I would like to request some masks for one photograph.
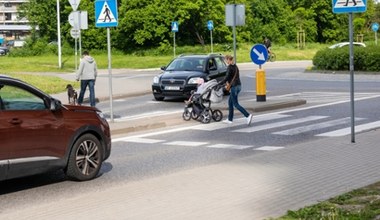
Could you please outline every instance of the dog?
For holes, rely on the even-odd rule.
[[[77,92],[76,92],[71,84],[69,84],[66,86],[68,98],[68,103],[74,105],[78,104],[77,103]]]

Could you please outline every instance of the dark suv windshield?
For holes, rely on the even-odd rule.
[[[191,58],[187,57],[185,58],[178,58],[174,60],[170,64],[166,69],[168,71],[198,71],[202,72],[204,69],[205,63],[205,59],[203,58]]]

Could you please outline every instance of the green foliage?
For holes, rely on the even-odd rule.
[[[156,48],[164,54],[171,53],[174,39],[174,35],[171,31],[171,22],[178,21],[180,30],[175,34],[176,46],[191,46],[200,45],[205,48],[210,42],[210,32],[206,26],[208,20],[212,20],[214,24],[213,35],[213,43],[221,45],[228,45],[233,43],[232,28],[225,25],[225,5],[235,3],[231,1],[219,0],[198,0],[194,1],[180,0],[175,1],[167,0],[118,0],[118,26],[111,29],[111,47],[124,52],[142,54],[141,50]],[[333,14],[331,0],[310,1],[304,0],[242,0],[237,3],[245,5],[245,25],[236,27],[237,43],[262,43],[262,36],[268,36],[273,44],[283,45],[289,43],[296,43],[298,30],[305,30],[306,43],[316,42],[320,43],[348,41],[348,14]],[[22,5],[20,12],[21,17],[26,17],[34,27],[38,27],[39,31],[33,30],[32,43],[38,44],[38,39],[43,38],[49,42],[53,40],[57,41],[57,21],[56,1],[36,0],[30,0]],[[81,38],[82,48],[89,50],[97,49],[102,50],[107,49],[107,39],[106,28],[95,28],[95,6],[93,0],[81,0],[78,10],[88,12],[88,30],[81,30]],[[373,0],[368,0],[366,13],[355,13],[355,31],[362,33],[365,40],[373,40],[374,36],[369,26],[375,21],[379,22],[380,16],[380,4],[374,4]],[[60,14],[62,42],[67,42],[73,49],[75,41],[70,35],[71,26],[68,21],[69,14],[73,11],[68,1],[60,1]]]
[[[318,51],[315,55],[313,59],[313,64],[316,69],[325,70],[349,70],[349,47],[342,47],[344,48],[328,49],[328,48]],[[372,71],[370,72],[380,71],[380,46],[373,46],[369,47],[354,47],[354,70],[361,71]]]
[[[363,29],[365,25],[366,20],[363,18],[356,18],[353,20],[353,24],[355,32],[356,33],[363,33]]]
[[[50,45],[46,40],[42,38],[34,40],[30,38],[28,38],[25,43],[23,47],[16,48],[12,48],[10,54],[9,52],[9,56],[14,57],[19,57],[38,56],[42,55],[51,54],[58,55],[58,45],[54,43],[50,43]],[[75,52],[74,51],[69,44],[65,42],[62,47],[62,53],[63,55],[72,54]]]

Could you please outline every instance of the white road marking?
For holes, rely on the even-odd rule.
[[[266,151],[271,151],[283,149],[285,147],[273,146],[265,146],[257,148],[253,149],[255,150]]]
[[[245,128],[232,131],[233,132],[243,132],[248,133],[275,128],[289,125],[301,123],[305,122],[309,122],[322,119],[325,118],[329,117],[327,116],[309,116],[307,117],[289,120],[273,123],[263,125],[259,126],[253,126]]]
[[[113,140],[111,141],[116,142],[121,141],[126,142],[143,143],[147,143],[151,144],[156,143],[164,142],[164,140],[150,139],[146,138],[132,137],[128,137],[124,138],[121,138]]]
[[[272,133],[274,134],[285,135],[294,135],[304,133],[315,130],[320,130],[318,129],[326,128],[338,125],[347,124],[350,122],[350,118],[348,117],[346,118],[338,119],[309,125],[305,126],[301,126],[296,128],[289,129],[277,132]],[[357,121],[364,120],[363,118],[356,118]]]
[[[236,149],[240,150],[249,148],[253,148],[255,146],[247,145],[240,145],[224,144],[213,144],[215,145],[210,145],[206,147],[211,148],[228,149]]]
[[[239,119],[235,119],[232,124],[226,124],[222,122],[219,123],[205,124],[200,125],[192,129],[210,131],[224,128],[228,127],[239,126],[243,124],[246,124],[246,118],[237,118]],[[270,120],[278,119],[288,117],[290,117],[290,115],[284,115],[276,114],[278,115],[274,115],[268,116],[264,115],[254,116],[252,120],[252,124],[259,122]]]
[[[346,127],[348,128],[345,128],[333,131],[320,134],[319,134],[315,136],[332,137],[344,136],[350,134],[351,134],[351,127]],[[355,127],[355,133],[356,133],[373,129],[379,128],[380,126],[380,121],[376,121],[374,122],[368,123],[356,126]]]
[[[276,115],[286,114],[294,112],[302,111],[312,109],[328,106],[330,106],[348,102],[351,100],[344,100],[346,101],[341,101],[330,103],[326,103],[318,105],[310,106],[301,108],[289,109],[288,109],[281,111],[269,113],[258,115],[261,117],[276,117]],[[151,132],[132,136],[129,137],[146,137],[164,134],[179,132],[191,129],[197,129],[197,127],[202,126],[204,125],[189,125],[191,126],[180,127],[171,129],[163,130],[165,131]],[[378,94],[369,95],[371,96],[354,99],[356,101],[370,99],[380,97],[380,95]],[[129,118],[143,118],[143,117],[133,116]],[[146,115],[145,117],[150,117],[150,114],[143,114]],[[254,126],[255,121],[255,117],[254,115],[253,125],[251,126]],[[120,139],[115,139],[112,141],[117,141]],[[242,122],[245,118],[241,118]],[[204,126],[211,125],[214,123],[210,124]],[[179,112],[183,112],[181,111],[176,111]],[[290,95],[292,94],[288,94],[286,95]],[[286,96],[285,94],[284,97]],[[280,96],[275,96],[278,97]]]
[[[168,145],[174,145],[178,146],[176,145],[183,146],[189,146],[193,147],[200,146],[208,144],[207,142],[198,142],[182,141],[175,141],[166,143],[164,144]]]

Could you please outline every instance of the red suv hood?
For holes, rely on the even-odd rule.
[[[95,111],[101,111],[97,109],[98,108],[87,106],[71,105],[65,105],[63,106],[69,110],[80,110]]]

